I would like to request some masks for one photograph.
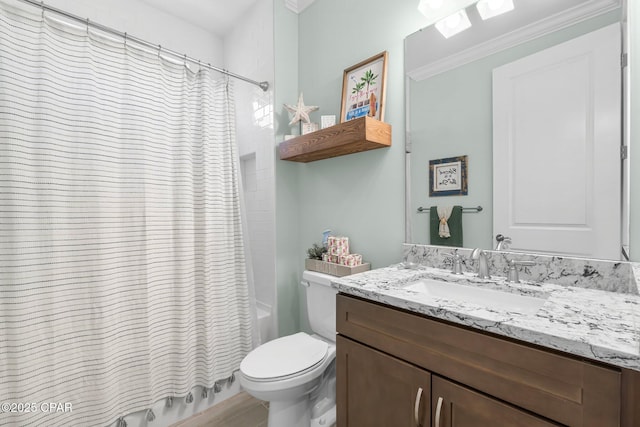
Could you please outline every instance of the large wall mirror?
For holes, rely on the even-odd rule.
[[[411,35],[405,41],[406,104],[407,119],[406,242],[430,244],[430,208],[437,206],[463,206],[463,246],[494,249],[498,232],[512,238],[511,250],[608,259],[624,259],[628,246],[628,166],[619,153],[623,142],[624,93],[625,79],[619,54],[624,36],[624,2],[617,0],[570,0],[562,1],[514,0],[514,11],[482,21],[474,4],[466,8],[472,27],[447,39],[432,25]],[[466,156],[467,195],[440,195],[432,189],[433,162]],[[594,225],[598,221],[614,229],[599,233]],[[609,154],[603,154],[597,144],[608,143]],[[603,171],[606,156],[614,166]],[[610,71],[604,72],[600,64],[606,64]]]

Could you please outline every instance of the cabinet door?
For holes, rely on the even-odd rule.
[[[535,416],[517,408],[504,403],[434,375],[432,379],[432,397],[433,419],[432,427],[494,427],[498,426],[521,427],[551,427],[560,425]]]
[[[430,376],[428,372],[388,355],[357,343],[338,335],[337,343],[337,425],[341,427],[350,427],[429,426],[430,414]]]

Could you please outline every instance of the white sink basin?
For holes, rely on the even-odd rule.
[[[405,286],[404,289],[411,290],[435,298],[447,299],[447,300],[472,303],[478,305],[491,309],[496,309],[502,311],[512,311],[525,314],[535,314],[544,304],[547,298],[542,298],[515,293],[483,288],[475,286],[458,284],[430,279],[422,279]]]

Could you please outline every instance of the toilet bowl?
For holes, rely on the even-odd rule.
[[[312,335],[302,332],[276,339],[259,346],[244,358],[240,366],[240,384],[247,392],[258,399],[269,402],[268,427],[309,427],[315,425],[331,426],[335,421],[335,296],[337,291],[330,286],[331,276],[313,272],[304,271],[302,284],[307,287],[307,304],[311,329],[317,333]]]

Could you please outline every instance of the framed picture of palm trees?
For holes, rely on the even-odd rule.
[[[387,51],[385,51],[344,70],[343,81],[343,87],[341,109],[341,123],[357,118],[365,116],[369,116],[381,121],[384,120],[384,104],[386,80],[387,60]]]

